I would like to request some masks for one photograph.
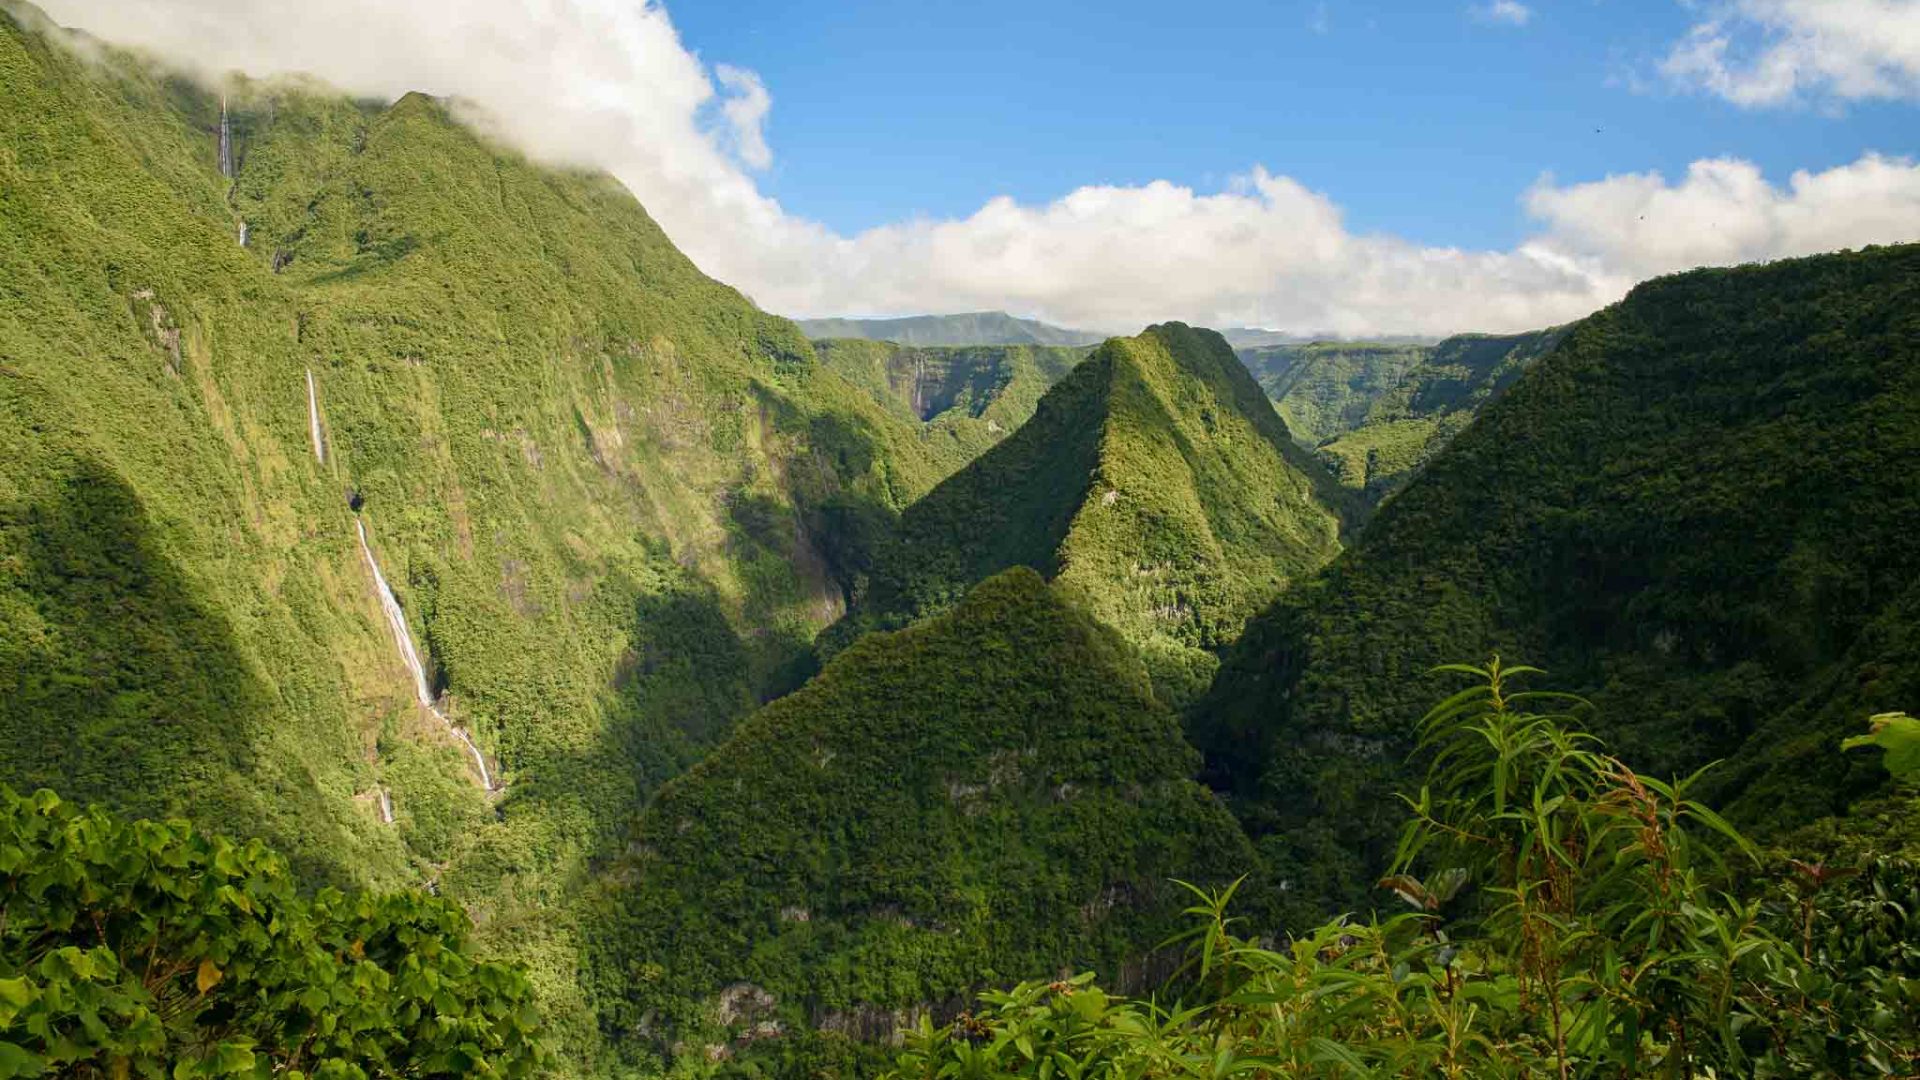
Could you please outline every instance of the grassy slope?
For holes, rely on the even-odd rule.
[[[1223,341],[1213,333],[1170,324],[1103,346],[1045,395],[1030,422],[909,508],[873,562],[863,600],[835,634],[844,641],[858,628],[898,626],[947,608],[977,582],[1009,566],[1027,565],[1079,592],[1090,610],[1144,649],[1159,686],[1177,702],[1204,686],[1212,668],[1211,651],[1232,641],[1247,618],[1338,551],[1340,491],[1288,437],[1284,426]]]
[[[1310,905],[1350,905],[1378,868],[1410,729],[1431,694],[1418,674],[1433,664],[1499,652],[1550,668],[1556,684],[1592,694],[1610,742],[1631,764],[1661,773],[1736,754],[1720,788],[1750,825],[1783,826],[1833,811],[1880,781],[1878,766],[1843,760],[1831,748],[1868,711],[1910,707],[1920,669],[1909,625],[1920,562],[1920,358],[1919,247],[1908,246],[1659,279],[1578,326],[1378,514],[1359,543],[1308,588],[1285,599],[1251,627],[1191,725],[1279,872]]]
[[[1217,881],[1239,874],[1253,856],[1227,812],[1190,778],[1199,759],[1182,740],[1175,715],[1155,700],[1135,651],[1028,569],[992,577],[946,615],[896,633],[867,636],[836,657],[814,682],[749,719],[701,764],[664,788],[638,825],[631,856],[614,869],[609,924],[595,939],[610,982],[627,985],[628,1006],[609,1021],[637,1034],[630,1051],[704,1057],[703,1047],[764,1054],[804,1055],[829,1052],[839,1042],[816,1029],[881,1038],[918,1006],[958,1008],[970,987],[1093,967],[1116,973],[1165,938],[1182,901],[1168,878]],[[741,982],[771,993],[774,1002],[722,1017],[721,1000],[752,1002]],[[785,1024],[783,1037],[749,1050],[757,1023]]]
[[[232,88],[241,172],[231,191],[216,169],[217,98],[124,56],[87,66],[10,19],[0,27],[0,520],[0,780],[268,837],[315,878],[386,883],[435,878],[469,904],[494,946],[530,961],[564,1031],[590,1025],[576,987],[567,897],[585,859],[620,832],[640,796],[718,738],[761,697],[785,688],[814,633],[841,610],[822,533],[837,513],[890,514],[941,475],[913,430],[816,362],[798,331],[697,272],[625,191],[606,178],[544,170],[479,141],[424,97],[372,108],[298,86]],[[489,807],[456,743],[413,702],[356,546],[348,493],[363,498],[362,516],[457,722],[470,726],[511,787]],[[330,452],[322,467],[308,448],[305,372],[315,373]],[[377,821],[377,788],[392,790],[396,826]],[[240,214],[253,226],[248,250],[233,240]]]
[[[990,346],[908,346],[858,339],[827,339],[813,343],[822,364],[863,389],[904,422],[920,424],[924,451],[950,475],[1030,419],[1042,395],[1089,354],[1086,348],[1020,345]]]

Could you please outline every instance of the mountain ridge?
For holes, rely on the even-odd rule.
[[[881,318],[832,318],[795,320],[809,338],[881,340],[909,346],[1033,345],[1068,347],[1096,346],[1109,335],[1057,327],[1035,320],[1014,317],[1002,311]]]

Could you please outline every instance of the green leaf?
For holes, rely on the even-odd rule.
[[[1896,777],[1904,779],[1920,776],[1920,721],[1904,713],[1880,713],[1869,719],[1869,734],[1851,737],[1842,742],[1842,750],[1876,746],[1885,750],[1883,766]]]

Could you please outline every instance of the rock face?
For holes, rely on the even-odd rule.
[[[592,931],[602,971],[658,965],[659,979],[634,986],[626,1010],[671,1017],[658,1043],[693,1042],[706,1016],[685,1003],[720,997],[738,1003],[771,995],[791,1040],[826,1031],[884,1043],[922,1010],[966,998],[981,986],[1090,966],[1115,973],[1173,932],[1181,902],[1169,880],[1230,881],[1252,856],[1229,815],[1190,775],[1198,763],[1131,647],[1030,570],[1018,569],[987,580],[951,612],[904,631],[868,636],[840,654],[806,687],[758,712],[691,772],[667,785],[640,819],[636,855],[610,873],[608,922]]]

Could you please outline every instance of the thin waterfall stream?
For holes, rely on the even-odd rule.
[[[318,462],[324,464],[326,459],[316,393],[315,380],[309,368],[306,372],[306,384],[309,408],[310,430],[315,456]]]
[[[439,708],[430,687],[404,613],[381,571],[368,543],[364,522],[356,516],[355,521],[361,549],[374,580],[385,616],[394,635],[400,656],[413,678],[419,703],[441,721],[468,750],[476,766],[484,787],[490,792],[496,790],[483,754],[464,729],[454,724]]]

